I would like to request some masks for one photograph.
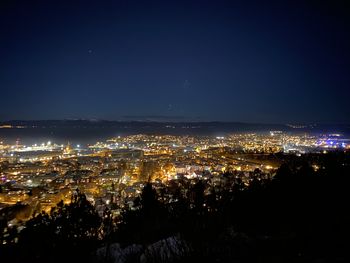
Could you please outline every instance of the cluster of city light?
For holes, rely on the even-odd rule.
[[[301,154],[305,152],[320,152],[338,149],[345,150],[349,149],[348,139],[342,136],[330,135],[287,134],[280,131],[272,131],[264,134],[251,133],[233,134],[214,136],[142,135],[120,136],[88,146],[81,145],[59,144],[50,141],[38,144],[28,145],[0,143],[0,184],[4,185],[0,196],[0,203],[9,204],[20,202],[34,206],[39,203],[47,211],[62,198],[69,203],[69,193],[78,188],[85,192],[87,197],[95,203],[101,199],[105,205],[110,205],[111,196],[118,193],[122,196],[116,201],[121,205],[135,198],[142,189],[142,183],[150,180],[156,183],[163,184],[173,180],[220,180],[222,173],[234,173],[248,186],[254,176],[253,171],[260,170],[262,176],[271,176],[280,164],[275,157],[266,158],[266,153],[272,153],[283,152],[293,154]],[[314,169],[320,169],[315,163]],[[262,158],[257,158],[261,152]],[[30,191],[31,195],[25,194]]]

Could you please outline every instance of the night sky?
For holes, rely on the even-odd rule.
[[[159,117],[179,120],[204,121],[233,121],[275,123],[298,122],[350,122],[350,10],[345,1],[277,1],[273,2],[263,1],[159,1],[28,1],[0,0],[0,120],[27,119],[95,118],[108,120],[154,118]]]

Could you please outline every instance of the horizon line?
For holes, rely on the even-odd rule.
[[[175,120],[157,120],[152,118],[146,119],[148,118],[142,119],[128,119],[130,120],[118,119],[112,120],[108,119],[86,118],[65,118],[61,119],[18,119],[0,120],[0,123],[5,124],[3,123],[20,122],[36,122],[55,121],[59,122],[64,121],[72,121],[70,122],[77,121],[96,122],[142,122],[165,123],[229,123],[244,124],[267,125],[321,125],[350,125],[350,123],[342,121],[337,122],[323,121],[314,122],[298,121],[276,122],[268,122],[240,121],[218,120],[188,120],[184,119],[180,120],[181,119]]]

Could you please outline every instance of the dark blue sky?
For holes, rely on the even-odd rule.
[[[166,116],[189,120],[208,120],[281,123],[288,122],[350,122],[349,90],[350,76],[350,10],[345,1],[219,1],[145,1],[24,1],[2,0],[0,6],[0,89],[0,120],[27,119],[97,118],[115,120],[129,116]]]

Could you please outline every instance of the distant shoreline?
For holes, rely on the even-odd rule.
[[[340,133],[346,136],[350,136],[350,125],[334,125],[320,124],[300,125],[296,126],[277,124],[260,124],[240,123],[234,122],[230,123],[224,122],[198,122],[194,123],[182,122],[173,123],[165,122],[103,121],[94,122],[83,120],[75,120],[53,121],[24,121],[0,122],[0,139],[12,143],[18,139],[25,143],[39,143],[48,140],[54,141],[58,143],[67,143],[68,141],[73,143],[88,144],[108,139],[115,136],[122,136],[136,134],[188,135],[209,136],[222,136],[231,133],[240,133],[253,132],[257,133],[273,131],[281,131],[289,133],[309,133],[313,134],[328,133]]]

